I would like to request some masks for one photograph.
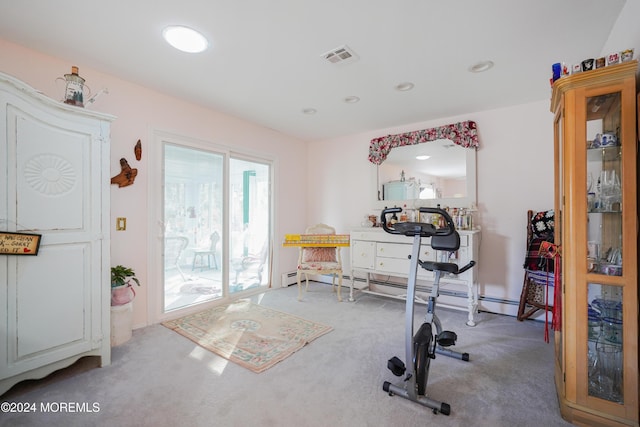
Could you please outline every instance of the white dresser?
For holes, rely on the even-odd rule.
[[[0,254],[0,395],[21,380],[41,378],[87,355],[100,356],[102,366],[110,363],[110,300],[109,191],[110,124],[114,117],[71,106],[48,98],[14,78],[0,72],[0,232],[41,234],[39,253],[34,256]]]
[[[350,236],[351,273],[350,300],[353,301],[354,280],[356,276],[365,278],[366,284],[360,291],[371,294],[402,298],[407,295],[383,291],[387,278],[408,278],[410,266],[410,255],[412,251],[413,237],[389,234],[380,228],[359,228],[351,231]],[[459,275],[443,274],[440,281],[441,296],[438,301],[439,305],[457,308],[464,307],[468,312],[467,326],[476,326],[474,317],[477,310],[477,265]],[[480,231],[460,231],[461,248],[447,261],[463,266],[472,260],[478,262]],[[420,259],[424,261],[434,261],[441,260],[441,251],[435,251],[429,246],[430,238],[422,238]],[[418,267],[418,283],[428,286],[434,282],[434,273]],[[376,287],[372,286],[372,275],[377,275]],[[461,299],[456,294],[465,294],[464,304],[460,304]]]

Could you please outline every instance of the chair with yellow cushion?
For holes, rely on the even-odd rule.
[[[338,286],[337,291],[338,301],[342,301],[341,295],[342,279],[343,272],[340,251],[340,247],[300,247],[298,264],[297,268],[298,300],[302,301],[302,293],[301,278],[304,274],[306,282],[305,292],[308,291],[309,279],[308,275],[313,275],[332,274],[332,290],[335,291],[335,283],[336,275],[338,278]],[[316,234],[327,235],[336,234],[335,228],[324,224],[317,224],[306,229],[305,234]]]

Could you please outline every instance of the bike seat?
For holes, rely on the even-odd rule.
[[[442,271],[448,273],[456,274],[460,274],[466,271],[471,268],[475,265],[475,261],[472,260],[466,265],[461,268],[455,263],[440,262],[426,261],[419,261],[420,266],[424,269],[431,271]]]
[[[420,264],[423,269],[430,271],[441,271],[449,273],[458,274],[458,270],[459,266],[454,263],[437,262],[427,261],[420,261]]]

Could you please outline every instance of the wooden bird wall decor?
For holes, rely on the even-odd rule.
[[[136,144],[134,148],[134,152],[135,154],[136,160],[140,161],[142,156],[142,149],[141,140],[139,139]]]
[[[117,184],[119,188],[127,186],[133,184],[139,170],[131,168],[125,158],[120,159],[121,172],[117,175],[111,178],[111,184]]]

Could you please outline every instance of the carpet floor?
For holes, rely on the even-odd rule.
[[[534,426],[556,427],[569,426],[560,416],[553,378],[553,345],[544,343],[544,324],[533,321],[518,322],[514,317],[479,312],[477,327],[467,327],[465,312],[438,308],[437,313],[444,328],[459,334],[455,350],[469,353],[471,360],[466,362],[439,355],[431,363],[427,392],[430,398],[449,403],[452,415],[434,414],[427,408],[397,396],[390,396],[381,389],[384,380],[396,384],[399,380],[386,368],[388,359],[395,355],[404,360],[404,302],[370,295],[358,295],[355,302],[338,302],[329,285],[312,282],[303,302],[297,302],[297,287],[271,290],[250,298],[253,303],[331,326],[334,330],[259,375],[205,349],[159,324],[135,330],[130,341],[112,350],[112,365],[94,369],[91,358],[87,358],[42,380],[20,383],[0,398],[0,402],[20,402],[36,405],[35,413],[0,413],[0,426],[275,426],[333,427],[404,426],[485,426],[489,427]],[[62,403],[76,403],[94,411],[53,410]],[[424,305],[416,308],[416,324],[424,315]]]

